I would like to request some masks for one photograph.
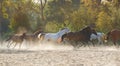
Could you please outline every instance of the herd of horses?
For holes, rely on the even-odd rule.
[[[74,42],[74,44],[72,44],[75,48],[80,43],[85,46],[90,44],[88,43],[91,42],[94,46],[94,44],[93,40],[96,39],[97,39],[99,45],[100,44],[104,44],[107,40],[111,39],[115,46],[116,44],[117,46],[117,43],[120,38],[120,30],[116,29],[114,29],[110,31],[106,34],[100,32],[96,32],[96,31],[95,29],[90,27],[91,26],[87,26],[80,30],[75,32],[71,32],[70,29],[66,28],[64,28],[60,30],[56,33],[44,33],[44,32],[39,30],[32,34],[28,34],[24,33],[20,35],[14,35],[10,37],[6,40],[8,42],[7,47],[10,48],[13,43],[14,45],[13,49],[14,48],[17,47],[15,46],[19,44],[19,48],[20,48],[24,40],[25,41],[26,41],[30,43],[33,42],[41,43],[42,42],[46,42],[53,41],[59,43],[69,42],[71,42],[69,43]]]

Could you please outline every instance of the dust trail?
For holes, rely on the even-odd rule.
[[[36,42],[31,43],[31,44],[27,42],[23,42],[21,48],[19,49],[19,43],[14,49],[12,48],[13,46],[12,44],[11,48],[8,48],[7,46],[7,42],[2,42],[2,44],[0,44],[0,49],[7,49],[18,50],[30,50],[34,51],[47,50],[58,50],[62,51],[67,50],[74,50],[74,47],[72,45],[68,44],[61,44],[52,42],[38,43],[34,43]],[[86,46],[88,47],[83,47],[77,48],[78,51],[83,50],[87,50],[90,51],[88,50],[94,51],[92,50],[99,51],[120,51],[120,48],[116,48],[115,46],[94,46],[96,47],[90,46],[91,47]]]
[[[44,42],[46,43],[39,44],[35,46],[36,45],[28,47],[31,48],[28,50],[62,50],[60,51],[65,50],[73,50],[73,47],[69,45],[61,44],[50,42]]]
[[[19,49],[19,44],[17,44],[17,45],[14,49],[17,50],[15,49],[19,50],[36,50],[34,51],[43,50],[62,50],[60,51],[65,50],[73,50],[73,47],[71,45],[61,44],[51,42],[39,43],[32,42],[32,43],[27,42],[23,42],[21,48]],[[1,45],[0,48],[1,49],[13,49],[14,46],[14,44],[12,44],[10,48],[7,47],[8,42],[7,44],[7,42],[2,42],[4,43],[0,44]]]

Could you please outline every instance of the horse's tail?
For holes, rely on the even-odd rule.
[[[42,33],[38,34],[38,38],[40,39],[42,34],[40,34]]]
[[[42,40],[45,34],[41,33],[38,35],[38,39]]]

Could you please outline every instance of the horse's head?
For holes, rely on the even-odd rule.
[[[93,34],[92,33],[96,35],[97,35],[97,32],[93,29],[91,27],[87,26],[88,27],[83,28],[81,31],[86,34],[89,35]]]
[[[25,38],[26,34],[27,33],[24,33],[20,36],[23,38]]]
[[[22,36],[26,36],[26,33],[23,33]]]

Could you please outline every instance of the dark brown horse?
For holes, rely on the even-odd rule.
[[[97,35],[96,31],[94,29],[90,29],[92,28],[88,26],[89,27],[86,27],[81,30],[77,32],[70,32],[66,34],[63,35],[61,39],[61,41],[65,40],[65,39],[69,41],[73,41],[77,42],[88,43],[89,40],[90,42],[90,36],[93,32],[96,36]]]
[[[120,30],[116,29],[115,29],[111,30],[111,31],[107,33],[106,38],[106,40],[111,39],[115,46],[116,44],[116,43],[119,39],[120,41]]]
[[[39,41],[38,36],[38,34],[44,32],[40,30],[37,31],[32,34],[28,34],[24,33],[24,39],[29,42],[38,42]]]

